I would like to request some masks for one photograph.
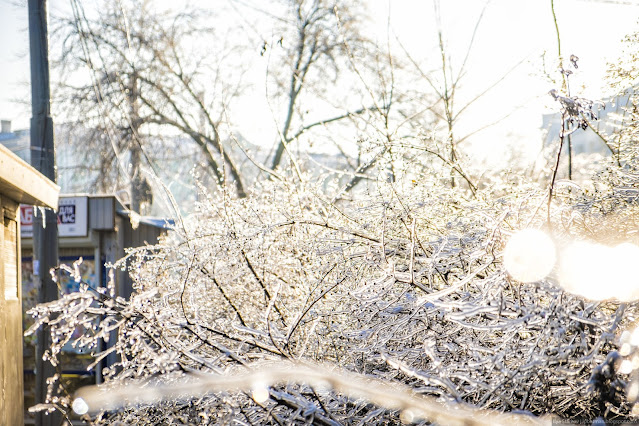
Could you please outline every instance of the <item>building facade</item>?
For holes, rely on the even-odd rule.
[[[22,309],[21,262],[21,249],[19,207],[20,203],[52,208],[57,208],[59,188],[53,183],[3,146],[0,146],[0,206],[2,230],[0,232],[0,425],[24,425],[23,408]]]

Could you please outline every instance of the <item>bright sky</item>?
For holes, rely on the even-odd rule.
[[[8,119],[13,120],[21,127],[28,126],[30,111],[25,111],[24,107],[19,107],[13,102],[14,98],[20,97],[30,101],[30,94],[26,85],[29,80],[28,45],[28,35],[26,31],[26,5],[23,11],[19,10],[7,0],[0,0],[0,110],[0,119]]]
[[[460,122],[460,133],[465,134],[519,109],[498,125],[475,136],[480,146],[497,146],[507,138],[521,140],[534,151],[540,147],[539,129],[542,114],[555,108],[547,91],[555,87],[543,75],[542,53],[546,52],[547,71],[554,72],[557,54],[557,41],[549,0],[493,0],[488,2],[469,57],[457,103],[459,107],[496,82],[518,63],[523,62],[495,88],[466,111]],[[621,53],[621,40],[626,34],[638,30],[639,0],[555,0],[564,58],[574,54],[580,58],[580,68],[570,84],[574,90],[584,85],[589,89],[579,94],[593,98],[605,97],[603,77],[607,62],[616,60]],[[27,51],[28,47],[26,0],[23,7],[13,6],[14,0],[0,0],[0,37],[2,41],[0,75],[0,118],[13,120],[14,129],[28,127],[30,115],[29,107],[15,103],[13,99],[30,100],[27,83],[30,75]],[[371,13],[377,16],[384,16],[390,5],[392,33],[427,70],[436,69],[438,54],[436,40],[437,25],[432,0],[369,0]],[[479,0],[441,0],[441,24],[451,57],[453,72],[457,72],[466,52],[476,23],[486,2]],[[68,8],[68,0],[49,0],[50,9]],[[386,18],[379,18],[380,40],[386,37]]]
[[[477,135],[478,147],[503,145],[500,140],[516,140],[526,144],[529,153],[538,152],[541,142],[538,130],[541,125],[541,113],[554,112],[555,104],[547,92],[556,86],[545,78],[542,54],[546,51],[546,70],[556,78],[557,40],[552,14],[550,0],[493,0],[488,2],[470,54],[457,104],[458,108],[497,81],[520,62],[524,61],[497,86],[465,112],[460,119],[461,134],[465,134],[501,118],[516,109],[520,109],[498,125]],[[610,95],[604,88],[604,76],[607,62],[615,62],[621,53],[621,41],[626,34],[639,30],[639,1],[591,0],[555,0],[555,9],[560,30],[562,55],[566,58],[575,53],[580,59],[578,72],[570,78],[573,94],[596,99]],[[397,36],[413,55],[420,55],[423,63],[438,54],[435,37],[437,27],[432,1],[394,0],[391,7],[392,25]],[[477,20],[487,2],[477,0],[441,0],[442,27],[451,53],[453,71],[457,70],[463,61]],[[580,89],[585,85],[587,90]]]

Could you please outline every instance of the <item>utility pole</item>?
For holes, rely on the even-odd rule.
[[[56,179],[53,123],[50,112],[50,102],[47,13],[46,0],[28,0],[32,104],[32,114],[30,131],[31,165],[54,183]],[[52,280],[49,270],[58,265],[58,240],[57,213],[47,209],[34,218],[33,235],[33,252],[34,272],[38,272],[39,284],[38,302],[43,303],[58,299],[57,284]],[[36,379],[35,400],[36,404],[44,402],[47,394],[47,378],[55,374],[55,369],[51,363],[42,359],[44,352],[52,344],[48,327],[43,326],[37,331],[36,354],[35,360]],[[35,425],[40,426],[57,426],[61,424],[61,414],[56,411],[47,415],[41,411],[36,414]]]

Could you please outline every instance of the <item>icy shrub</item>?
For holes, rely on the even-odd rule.
[[[253,423],[279,422],[336,424],[354,421],[388,423],[424,418],[407,416],[400,407],[350,393],[300,376],[296,383],[264,382],[256,393],[240,387],[188,392],[183,380],[259,371],[261,365],[279,361],[328,365],[391,385],[399,383],[417,394],[438,397],[438,403],[465,403],[474,408],[581,419],[629,417],[631,408],[623,397],[625,382],[620,378],[611,397],[612,375],[602,380],[591,377],[617,346],[617,336],[636,316],[636,305],[608,301],[592,301],[564,292],[556,268],[547,276],[524,283],[513,280],[502,264],[505,243],[518,229],[543,229],[556,244],[559,260],[566,242],[597,238],[592,231],[602,224],[615,236],[630,237],[627,219],[636,216],[637,207],[616,185],[618,174],[596,177],[598,184],[588,189],[557,186],[551,214],[552,226],[545,222],[546,191],[529,187],[484,189],[474,197],[458,188],[451,189],[434,178],[381,182],[368,193],[362,191],[351,200],[332,201],[313,185],[264,180],[246,199],[238,200],[223,194],[205,196],[196,213],[180,222],[159,245],[132,251],[114,267],[126,267],[134,280],[135,291],[129,300],[114,296],[112,289],[88,288],[32,310],[37,326],[48,323],[54,344],[47,356],[53,360],[78,324],[90,331],[73,343],[96,351],[102,338],[110,349],[95,354],[96,360],[115,353],[118,360],[104,370],[106,387],[115,399],[120,385],[138,383],[138,394],[158,392],[153,400],[123,400],[91,409],[96,423],[133,422],[138,424],[230,422]],[[72,398],[64,395],[48,401],[65,412],[70,409]],[[175,395],[160,394],[158,390],[174,387]],[[58,381],[52,380],[51,391],[57,391]],[[639,186],[635,179],[624,185]]]

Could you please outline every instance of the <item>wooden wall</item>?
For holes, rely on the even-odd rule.
[[[18,204],[0,194],[0,208],[2,229],[0,233],[0,425],[23,425],[23,371],[22,348],[22,320],[19,225],[18,214]]]

